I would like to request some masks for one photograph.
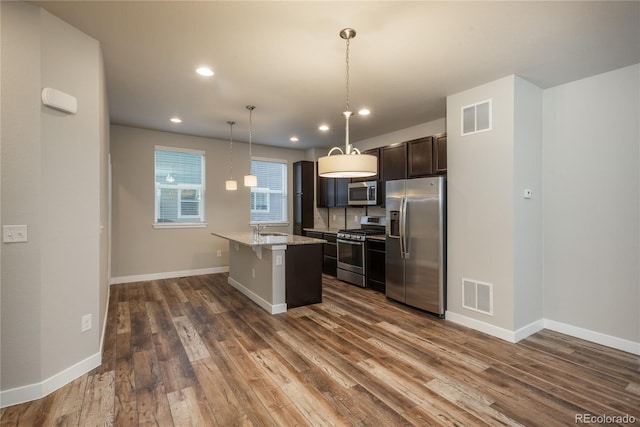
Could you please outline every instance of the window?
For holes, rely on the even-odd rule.
[[[251,173],[257,177],[258,186],[251,188],[250,202],[251,212],[251,222],[261,222],[272,223],[287,222],[287,161],[261,159],[251,160]]]
[[[190,150],[156,146],[155,151],[155,220],[154,227],[167,227],[206,226],[204,213],[205,175],[205,159],[203,151]]]

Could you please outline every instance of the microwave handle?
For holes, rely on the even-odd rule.
[[[367,199],[371,201],[376,199],[376,187],[375,185],[373,186],[368,187],[368,195]]]

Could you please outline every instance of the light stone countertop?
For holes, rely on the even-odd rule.
[[[334,228],[305,228],[304,231],[317,232],[331,234],[337,234],[340,229]]]
[[[250,246],[298,245],[311,244],[322,244],[326,242],[325,240],[290,234],[273,236],[259,236],[256,238],[253,232],[246,231],[248,232],[211,232],[212,235],[245,245]]]

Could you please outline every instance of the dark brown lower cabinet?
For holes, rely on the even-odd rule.
[[[335,277],[337,274],[337,251],[336,234],[332,233],[326,233],[311,231],[306,231],[304,236],[327,240],[327,243],[323,244],[322,265],[323,273]]]
[[[380,292],[385,293],[385,264],[386,246],[385,241],[370,239],[367,242],[366,269],[366,285],[367,287]]]
[[[292,245],[288,246],[286,251],[285,272],[286,294],[285,299],[288,309],[322,302],[322,244],[305,244],[301,245]]]
[[[336,277],[337,273],[337,249],[336,234],[330,233],[324,233],[322,238],[328,241],[324,244],[323,251],[323,273],[331,276]]]

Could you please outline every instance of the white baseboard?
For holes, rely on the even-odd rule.
[[[23,386],[7,390],[0,391],[0,408],[6,407],[42,398],[55,391],[79,377],[87,373],[101,364],[101,353],[97,353],[39,383]]]
[[[568,335],[613,348],[634,354],[640,355],[640,343],[631,341],[582,328],[556,321],[545,319],[545,328]]]
[[[271,314],[276,314],[283,313],[287,311],[287,307],[286,303],[273,305],[243,285],[239,282],[229,277],[227,282],[246,296],[262,308]]]
[[[544,329],[544,319],[540,319],[533,322],[523,327],[516,330],[514,335],[515,339],[515,343],[530,336]]]
[[[541,319],[515,331],[512,331],[453,312],[448,311],[444,314],[446,319],[458,324],[469,327],[476,330],[509,342],[515,343],[543,329],[548,329],[598,344],[638,355],[640,355],[640,343],[635,342],[601,333],[559,322],[548,319]]]
[[[457,324],[459,324],[476,330],[512,343],[516,343],[516,332],[512,331],[475,319],[456,313],[449,311],[445,311],[445,319]]]
[[[111,285],[117,284],[134,282],[155,280],[175,278],[189,276],[194,276],[229,272],[229,266],[223,266],[221,267],[216,267],[199,269],[179,271],[156,273],[139,275],[123,276],[111,278]]]
[[[110,299],[110,286],[107,286],[107,290],[106,305],[105,309],[104,314],[102,329],[101,339],[100,341],[99,352],[102,356],[103,352],[104,344],[106,334],[108,315]]]

